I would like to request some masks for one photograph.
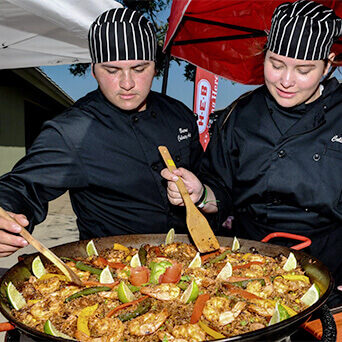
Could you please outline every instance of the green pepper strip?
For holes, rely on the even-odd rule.
[[[77,292],[70,296],[65,299],[65,302],[70,302],[70,301],[83,296],[89,295],[100,292],[105,291],[110,291],[111,289],[110,287],[104,286],[101,286],[97,287],[92,287],[86,288],[78,292]]]
[[[259,279],[252,279],[240,281],[234,282],[230,282],[230,284],[236,286],[241,287],[245,289],[247,287],[248,283],[250,283],[252,281],[259,281],[262,286],[266,285],[265,284],[265,280],[261,278]]]
[[[83,271],[87,271],[93,274],[100,275],[102,271],[102,269],[99,269],[83,263],[84,262],[77,261],[75,265],[76,267],[77,268]]]
[[[141,246],[139,249],[138,254],[140,261],[143,267],[144,265],[145,267],[147,260],[147,252],[145,248],[143,247],[145,246]]]
[[[231,253],[231,251],[229,250],[224,251],[222,254],[221,254],[214,258],[208,261],[210,262],[208,263],[212,263],[210,264],[216,263],[225,259],[226,255]]]
[[[146,313],[150,310],[151,306],[151,301],[150,299],[146,299],[138,305],[138,306],[134,311],[125,313],[118,315],[119,320],[120,320],[123,322],[130,320]]]
[[[177,285],[180,289],[185,290],[188,288],[189,284],[189,283],[184,281],[180,281]]]

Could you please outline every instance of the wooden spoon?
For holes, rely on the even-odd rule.
[[[194,204],[181,178],[179,177],[176,184],[185,204],[186,208],[186,221],[188,229],[193,240],[196,246],[201,253],[204,253],[216,250],[220,248],[219,243],[212,230],[207,220]],[[175,164],[166,146],[159,146],[158,148],[169,171],[171,172],[176,169]]]
[[[66,275],[69,280],[78,285],[82,286],[82,283],[79,277],[56,255],[50,250],[44,246],[37,240],[21,225],[21,230],[20,235],[24,237],[28,242],[55,265]],[[4,209],[0,207],[0,217],[8,220],[14,222],[19,225],[18,222],[13,219]]]

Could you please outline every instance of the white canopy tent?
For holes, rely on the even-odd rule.
[[[113,0],[0,0],[0,69],[31,67],[49,65],[84,63],[90,62],[90,56],[88,50],[87,34],[90,25],[100,13],[108,9],[122,6],[121,4]]]

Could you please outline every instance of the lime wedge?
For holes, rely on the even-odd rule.
[[[100,279],[99,277],[100,283],[105,284],[109,284],[114,282],[114,280],[111,272],[108,265],[102,271],[100,274]]]
[[[132,301],[136,299],[133,293],[123,281],[121,281],[118,287],[117,291],[119,300],[123,303],[127,303]]]
[[[236,235],[233,240],[232,246],[232,250],[233,252],[239,250],[240,248],[240,244],[237,238],[236,239]]]
[[[217,276],[217,280],[221,280],[224,281],[228,278],[232,276],[232,266],[230,262],[228,261]]]
[[[98,256],[98,253],[94,243],[93,240],[91,240],[87,243],[86,247],[86,251],[88,256]]]
[[[197,268],[202,266],[202,262],[201,259],[200,254],[201,253],[197,252],[194,258],[190,263],[188,267],[189,268]]]
[[[15,310],[19,310],[26,305],[26,301],[23,296],[15,287],[12,282],[9,282],[6,289],[6,293],[10,303],[12,305]]]
[[[171,228],[168,232],[166,236],[165,243],[165,245],[170,244],[172,244],[174,242],[175,232],[174,228]]]
[[[297,262],[295,257],[293,253],[291,251],[290,253],[287,260],[284,265],[283,268],[285,271],[290,271],[296,268],[297,266]]]
[[[199,291],[198,287],[195,281],[192,281],[192,282],[187,288],[182,295],[180,299],[181,302],[187,304],[194,301],[198,297]]]
[[[45,274],[47,273],[45,268],[39,256],[36,256],[32,262],[32,271],[34,276],[39,279],[40,278]]]
[[[320,292],[319,287],[315,284],[313,284],[308,290],[300,299],[302,302],[308,306],[310,306],[314,304],[319,298],[320,296]]]
[[[75,340],[69,336],[68,335],[61,332],[56,329],[53,325],[50,320],[47,320],[44,325],[44,331],[45,333],[50,335],[67,339],[71,340]]]
[[[278,323],[290,317],[290,316],[287,311],[280,303],[276,303],[275,309],[274,313],[269,322],[269,325],[274,325],[272,324]]]
[[[138,254],[135,254],[132,258],[130,262],[130,266],[133,267],[137,267],[141,266],[141,262]]]

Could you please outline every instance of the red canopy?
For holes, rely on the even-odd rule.
[[[266,42],[267,33],[270,28],[272,15],[275,8],[286,0],[253,0],[245,1],[223,0],[173,0],[172,4],[168,30],[164,46],[164,52],[169,48],[172,56],[180,58],[223,77],[244,84],[263,84],[263,49]],[[334,9],[336,14],[342,17],[342,0],[317,0],[316,1]],[[332,48],[337,54],[342,53],[342,38]]]

